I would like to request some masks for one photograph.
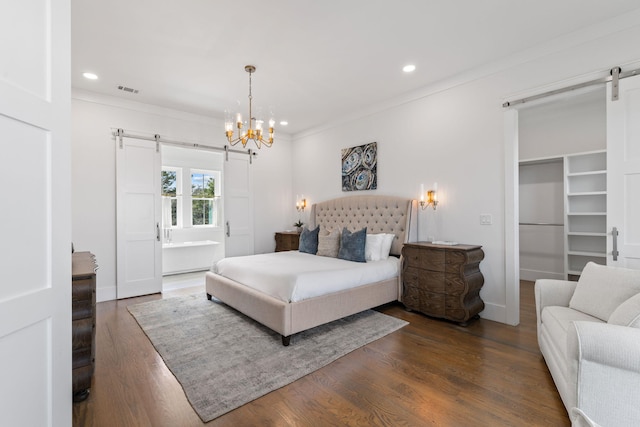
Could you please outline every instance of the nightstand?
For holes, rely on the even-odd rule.
[[[298,250],[299,244],[300,233],[293,231],[285,231],[283,232],[276,232],[275,235],[276,246],[275,250],[276,252],[281,251]]]
[[[484,278],[479,268],[480,263],[484,257],[484,253],[479,245],[440,245],[424,242],[406,243],[402,248],[403,262],[402,280],[403,284],[403,303],[408,309],[417,311],[430,316],[442,318],[454,321],[466,326],[468,321],[478,315],[484,308],[484,303],[480,297],[479,293],[484,283]]]

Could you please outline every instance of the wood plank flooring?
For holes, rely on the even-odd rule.
[[[537,345],[533,282],[521,282],[521,325],[514,327],[482,319],[465,327],[405,311],[400,304],[385,305],[379,311],[409,321],[410,325],[353,352],[307,376],[210,422],[208,426],[553,426],[569,426],[570,422]],[[180,386],[126,308],[130,304],[198,292],[205,298],[203,286],[167,292],[163,294],[97,304],[96,369],[90,396],[86,401],[74,404],[73,415],[74,426],[199,426],[204,425],[188,402]]]

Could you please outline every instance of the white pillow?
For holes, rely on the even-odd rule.
[[[640,292],[627,300],[620,305],[613,311],[609,317],[608,322],[610,324],[640,328]]]
[[[640,270],[635,270],[624,268],[599,265],[589,261],[583,270],[577,284],[573,295],[569,303],[569,307],[598,318],[606,322],[618,306],[636,294],[640,293]]]
[[[384,238],[383,237],[383,242],[381,248],[381,259],[388,259],[392,244],[395,238],[395,234],[390,234],[386,233],[388,234],[383,234]]]
[[[365,261],[377,261],[382,259],[381,257],[382,247],[384,240],[384,234],[366,234],[365,251]]]

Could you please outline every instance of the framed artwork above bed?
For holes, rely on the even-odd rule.
[[[373,142],[368,144],[342,149],[342,191],[350,191],[373,190],[377,189],[377,142]]]

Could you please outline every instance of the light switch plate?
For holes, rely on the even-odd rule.
[[[491,225],[492,223],[492,215],[490,214],[480,214],[480,224],[483,225]]]

